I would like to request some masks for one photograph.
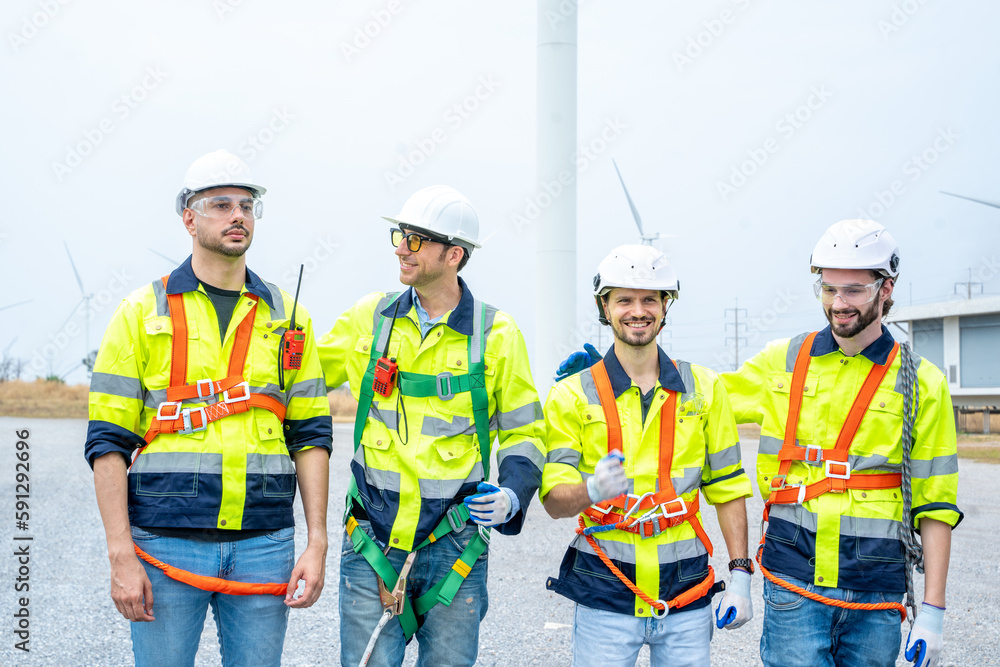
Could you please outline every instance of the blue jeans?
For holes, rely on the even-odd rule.
[[[419,648],[417,666],[438,667],[475,664],[478,654],[479,626],[488,609],[487,577],[488,551],[479,557],[449,606],[437,604],[424,615],[422,624],[415,635]],[[364,558],[354,552],[351,540],[345,532],[341,555],[339,596],[341,659],[342,665],[357,665],[383,613],[383,608],[379,598],[375,572]],[[448,572],[477,531],[474,525],[467,524],[461,533],[452,533],[417,551],[408,579],[407,591],[412,600],[427,591]],[[404,634],[397,619],[389,619],[375,644],[369,663],[373,667],[397,666],[403,662],[406,645]],[[408,553],[398,549],[390,549],[387,557],[398,573]],[[373,536],[368,520],[361,520],[358,528]]]
[[[859,667],[893,667],[899,652],[901,637],[901,625],[899,612],[891,610],[872,611],[843,609],[812,600],[765,580],[763,594],[765,605],[760,655],[765,667],[832,667],[836,666]],[[821,587],[786,575],[775,573],[779,578],[826,597],[860,603],[900,602],[903,595]]]
[[[223,665],[279,665],[287,623],[288,610],[283,597],[271,595],[230,595],[205,591],[170,579],[159,569],[141,560],[152,585],[155,621],[130,623],[136,667],[193,665],[208,608],[212,608],[217,627]],[[294,528],[285,528],[266,535],[239,541],[217,543],[158,536],[133,526],[131,530],[133,540],[144,551],[160,561],[196,574],[252,583],[288,582],[293,568],[294,552]]]
[[[652,666],[669,665],[673,667],[704,667],[710,664],[710,644],[714,628],[711,604],[696,610],[672,612],[662,619],[630,616],[614,612],[586,607],[578,604],[575,613],[573,631],[573,667],[634,667],[642,645],[649,644]]]

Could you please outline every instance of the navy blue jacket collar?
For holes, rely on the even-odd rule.
[[[166,288],[166,294],[180,294],[193,291],[197,291],[200,281],[195,275],[192,268],[192,259],[190,255],[181,265],[170,274]],[[273,311],[275,307],[272,294],[258,276],[247,268],[245,282],[246,290],[264,300]]]
[[[445,324],[458,333],[467,336],[472,336],[473,329],[474,297],[463,279],[458,276],[458,284],[462,291],[460,302],[451,312]],[[399,314],[407,314],[413,306],[413,289],[411,286],[397,298],[388,304],[380,313],[384,316],[392,318],[396,308],[395,302],[399,302]]]
[[[603,359],[613,390],[616,399],[632,386],[632,380],[625,371],[617,358],[613,344]],[[660,370],[658,379],[661,386],[666,389],[683,393],[686,389],[680,375],[673,362],[663,350],[657,346]]]
[[[882,325],[882,333],[880,337],[859,353],[877,365],[884,365],[895,343],[894,339],[886,327]],[[814,357],[823,356],[839,350],[839,346],[834,337],[830,325],[817,333],[810,351],[810,356]]]

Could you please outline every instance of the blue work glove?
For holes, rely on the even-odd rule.
[[[497,526],[507,521],[512,513],[511,491],[481,481],[476,488],[479,493],[466,497],[463,501],[469,509],[470,517],[475,523],[485,526]]]
[[[716,622],[717,628],[736,629],[740,627],[751,619],[753,615],[752,602],[750,596],[751,574],[738,568],[731,571],[731,580],[716,611]]]
[[[625,460],[623,455],[617,448],[601,458],[595,467],[594,474],[587,479],[586,486],[589,498],[594,503],[615,498],[628,491],[628,480],[622,464]]]
[[[905,659],[914,663],[916,667],[933,667],[937,665],[943,643],[943,621],[945,609],[934,606],[924,602],[907,638],[905,652]]]
[[[602,359],[602,357],[595,347],[589,343],[584,343],[584,351],[578,351],[574,352],[559,365],[554,380],[559,382],[576,373],[583,371]]]

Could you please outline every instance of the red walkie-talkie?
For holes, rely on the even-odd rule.
[[[289,328],[283,334],[279,350],[279,389],[284,391],[284,370],[297,370],[301,369],[304,347],[305,335],[302,327],[295,324],[295,315],[304,267],[304,263],[301,267],[291,315]]]
[[[394,389],[397,376],[398,367],[395,358],[388,358],[389,343],[395,320],[398,314],[399,300],[397,299],[393,317],[390,324],[390,329],[386,339],[386,343],[382,355],[376,362],[373,381],[373,390],[377,393],[385,397],[389,397],[392,393]]]

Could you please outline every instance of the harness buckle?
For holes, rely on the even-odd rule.
[[[490,542],[490,532],[488,528],[482,525],[478,525],[478,532],[481,539],[489,546]]]
[[[222,392],[222,401],[227,404],[246,401],[250,399],[250,390],[248,381],[244,381],[235,385],[228,390]],[[239,396],[230,396],[230,392],[238,389],[242,390]]]
[[[452,386],[452,382],[453,374],[449,372],[442,372],[437,375],[435,381],[435,388],[439,399],[443,401],[451,400],[454,396],[454,392]],[[446,390],[442,390],[443,386]]]
[[[452,505],[446,512],[446,517],[454,533],[460,533],[466,528],[466,523],[462,519],[460,514],[459,505]]]
[[[204,431],[207,427],[208,421],[204,406],[197,408],[187,408],[180,412],[183,419],[184,427],[177,433],[187,435],[199,431]],[[192,426],[191,413],[201,413],[201,425],[196,427]]]
[[[798,505],[802,505],[805,500],[806,491],[807,487],[804,483],[801,484],[784,488],[794,488],[794,486],[797,486],[798,490],[798,495],[796,500],[794,504]]]
[[[196,382],[197,394],[197,398],[206,398],[212,396],[216,393],[214,389],[213,381],[210,379],[203,379]]]
[[[627,499],[637,498],[634,504],[624,513],[623,518],[626,519],[634,515],[640,508],[641,503],[647,498],[655,495],[655,492],[651,491],[638,496],[635,494],[627,494]],[[626,501],[626,507],[627,505],[627,500]]]
[[[156,418],[161,421],[173,421],[181,417],[181,407],[182,403],[179,401],[177,402],[163,402],[158,407]],[[172,414],[164,414],[164,408],[173,408]]]
[[[781,474],[773,476],[771,480],[770,485],[771,490],[779,490],[785,487],[786,475]]]
[[[804,462],[809,463],[820,463],[823,459],[821,446],[817,445],[805,445],[805,455]],[[815,456],[811,455],[814,451]]]
[[[605,508],[600,507],[598,504],[593,504],[589,507],[596,511],[605,516],[615,508],[611,505]]]
[[[660,509],[663,517],[667,519],[683,515],[687,513],[687,507],[683,498],[678,496],[677,498],[661,505]],[[680,502],[680,509],[672,512],[667,510],[667,506],[676,502]]]
[[[825,473],[827,477],[836,479],[849,480],[851,475],[851,468],[849,463],[837,461],[827,460],[825,463]],[[834,472],[832,466],[841,466],[844,472]]]

